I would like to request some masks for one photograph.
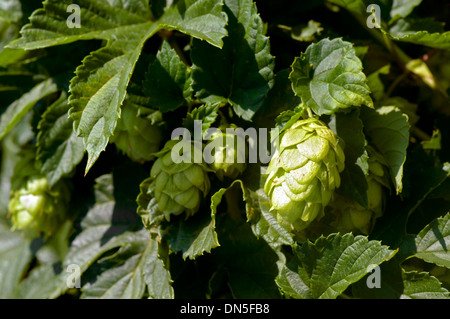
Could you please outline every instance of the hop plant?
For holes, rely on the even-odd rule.
[[[168,141],[162,150],[156,154],[158,158],[153,164],[150,175],[153,181],[151,186],[154,190],[155,198],[158,204],[158,208],[164,215],[167,220],[170,220],[170,215],[179,215],[185,211],[187,215],[186,218],[193,215],[198,211],[203,197],[209,192],[210,186],[210,181],[207,172],[209,171],[203,161],[202,143],[188,140],[172,140]]]
[[[227,132],[224,127],[220,132],[216,132],[211,136],[211,140],[208,144],[207,147],[212,149],[212,154],[213,160],[210,165],[220,180],[223,180],[224,176],[234,179],[244,172],[246,168],[246,143],[242,136],[241,138],[239,135]],[[234,126],[230,126],[230,128],[234,128]]]
[[[152,123],[150,119],[145,118],[138,116],[138,105],[134,103],[125,103],[123,108],[121,117],[118,122],[113,136],[111,137],[111,141],[120,150],[133,160],[139,162],[149,161],[155,158],[154,153],[158,152],[161,140],[161,133],[160,128]]]
[[[14,177],[18,181],[12,189],[8,208],[14,230],[21,230],[33,237],[42,233],[48,236],[57,231],[59,227],[65,219],[67,207],[70,197],[69,191],[64,181],[61,181],[52,187],[50,187],[46,177],[39,172],[31,162],[25,170],[21,170],[24,162],[29,162],[30,157],[25,156],[16,166]]]
[[[335,189],[340,186],[340,173],[344,168],[345,155],[342,150],[337,137],[322,121],[312,118],[296,121],[292,126],[282,131],[279,137],[279,145],[267,169],[267,177],[263,191],[271,198],[271,209],[276,211],[278,222],[291,230],[299,231],[305,228],[314,220],[320,218],[324,215],[324,208],[329,202]]]
[[[344,233],[349,232],[360,233],[368,235],[373,227],[376,219],[382,216],[384,205],[384,200],[386,192],[390,187],[386,165],[384,158],[372,148],[368,146],[369,161],[368,159],[369,169],[369,173],[366,179],[368,184],[367,195],[367,208],[362,206],[356,202],[339,195],[330,203],[329,208],[330,212],[335,215],[336,219],[333,225],[337,230]]]

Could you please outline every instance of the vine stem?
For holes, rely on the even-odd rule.
[[[417,59],[415,60],[410,57],[400,48],[395,44],[393,40],[388,37],[387,34],[379,30],[368,28],[368,32],[390,52],[397,62],[402,69],[404,69],[406,74],[412,73],[419,77],[423,82],[434,90],[436,90],[441,93],[443,93],[438,83],[434,80],[433,76],[429,70],[423,59]],[[366,22],[363,18],[352,12],[351,13],[354,17],[360,24],[364,26]],[[382,28],[386,29],[385,22]],[[418,65],[419,62],[422,62],[422,65]]]
[[[406,65],[412,60],[409,56],[400,49],[392,40],[388,38],[386,34],[378,30],[372,28],[368,28],[367,31],[379,42],[392,54],[402,68],[407,69]],[[361,25],[365,26],[366,22],[363,18],[356,14],[350,11],[353,16]]]
[[[411,128],[411,133],[415,135],[417,137],[423,141],[429,141],[431,138],[428,134],[424,132],[420,129],[414,126],[414,127]]]
[[[391,96],[392,93],[397,86],[399,84],[408,76],[409,72],[405,70],[405,72],[404,72],[395,79],[388,89],[386,93],[386,96],[387,98]]]
[[[313,118],[315,117],[315,115],[311,109],[307,106],[303,104],[303,110],[301,111],[301,115],[304,119]]]
[[[398,77],[390,87],[389,95],[392,91],[400,82],[406,76],[411,73],[418,77],[424,83],[439,94],[448,99],[448,95],[446,91],[438,81],[436,81],[431,71],[423,58],[413,59],[406,54],[402,49],[395,44],[393,40],[389,38],[385,32],[371,28],[365,29],[390,52],[397,62],[397,64],[404,70],[404,75],[402,75],[400,79]],[[361,25],[365,26],[366,22],[364,18],[355,13],[350,11],[352,15]],[[381,28],[386,31],[387,25],[381,21]],[[444,114],[447,110],[443,110]]]
[[[309,118],[313,118],[314,116],[313,112],[312,111],[309,107],[306,106],[306,110]]]

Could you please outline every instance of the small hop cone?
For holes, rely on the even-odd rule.
[[[150,120],[142,117],[138,116],[138,106],[133,103],[125,103],[122,109],[121,117],[118,122],[113,136],[111,138],[111,142],[115,144],[117,148],[127,155],[131,160],[138,162],[143,162],[153,160],[155,156],[154,155],[159,149],[161,138],[161,132],[158,126],[152,124]]]
[[[22,230],[34,237],[42,233],[48,236],[56,232],[59,226],[65,221],[67,206],[69,199],[69,191],[65,184],[61,181],[51,188],[49,186],[46,177],[41,175],[34,175],[26,181],[26,183],[12,192],[8,207],[14,230]]]
[[[238,136],[240,135],[224,132],[221,131],[212,135],[211,139],[206,148],[212,150],[212,154],[213,160],[210,166],[220,180],[223,180],[224,176],[235,179],[245,171],[246,167],[246,143],[243,137]]]
[[[339,231],[345,233],[349,232],[360,233],[365,235],[369,234],[373,227],[376,219],[382,216],[384,206],[385,190],[390,188],[386,164],[383,157],[370,147],[368,147],[369,161],[368,159],[369,169],[369,175],[366,177],[368,186],[367,193],[368,204],[366,208],[354,201],[343,197],[338,194],[329,206],[330,212],[336,216],[334,227]]]
[[[210,181],[207,174],[208,170],[202,162],[202,144],[196,141],[184,140],[169,140],[161,152],[157,153],[157,158],[152,167],[150,175],[153,181],[150,186],[154,191],[159,210],[164,213],[166,220],[170,221],[170,215],[179,215],[185,211],[187,215],[186,218],[193,215],[198,211],[203,197],[209,192],[210,186]]]
[[[340,173],[344,168],[345,156],[339,144],[337,136],[322,122],[313,118],[298,121],[282,132],[279,138],[279,146],[269,164],[267,171],[268,176],[265,183],[264,190],[271,200],[271,209],[276,211],[278,221],[285,227],[291,230],[300,231],[306,228],[313,220],[321,218],[324,214],[324,207],[328,205],[336,188],[340,186]]]

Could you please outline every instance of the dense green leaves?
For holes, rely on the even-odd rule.
[[[332,114],[338,110],[356,106],[366,105],[372,107],[373,104],[366,78],[362,71],[362,64],[358,57],[355,55],[355,51],[351,43],[337,39],[324,39],[315,44],[310,45],[305,52],[299,57],[294,60],[290,77],[292,83],[292,87],[297,96],[318,115],[327,114]]]
[[[80,1],[81,16],[91,18],[83,20],[82,28],[68,28],[65,24],[68,13],[60,14],[71,3],[67,1],[63,3],[47,0],[43,10],[36,10],[31,19],[31,23],[23,28],[21,38],[11,46],[16,48],[33,49],[69,43],[74,41],[90,39],[102,39],[107,40],[106,46],[94,52],[84,59],[83,63],[76,71],[76,77],[71,80],[70,112],[77,135],[83,137],[89,157],[86,172],[90,169],[101,153],[106,147],[120,116],[120,106],[125,99],[128,83],[145,41],[163,27],[175,29],[211,42],[212,44],[220,46],[220,38],[225,35],[225,31],[221,32],[226,21],[219,11],[220,5],[211,5],[212,1],[181,1],[164,15],[159,22],[152,22],[148,20],[150,14],[148,4],[138,0],[125,4],[105,5],[98,1],[90,2]],[[204,14],[216,25],[216,32],[205,34]],[[212,13],[204,11],[213,7]],[[200,22],[195,22],[197,18]]]
[[[80,6],[80,28],[76,27],[70,27],[66,24],[71,13],[67,8],[73,1],[66,0],[62,1],[48,0],[44,2],[44,7],[35,11],[30,18],[30,24],[26,25],[21,31],[22,37],[10,45],[10,47],[27,49],[27,50],[46,47],[68,43],[80,40],[85,40],[98,38],[103,39],[109,39],[115,34],[120,32],[117,28],[118,25],[125,29],[129,26],[134,24],[145,23],[149,13],[148,6],[142,6],[139,11],[136,6],[139,2],[142,4],[141,0],[130,1],[131,6],[126,6],[118,3],[112,4],[103,3],[99,1],[88,1],[84,0],[76,1],[76,5]]]
[[[441,283],[435,278],[426,273],[410,272],[403,272],[404,288],[402,293],[401,298],[406,299],[450,299],[450,293],[445,289],[441,287]]]
[[[438,33],[431,33],[427,31],[419,31],[415,32],[404,32],[388,33],[389,37],[395,40],[413,43],[416,44],[423,45],[435,48],[450,50],[450,32]]]
[[[2,139],[30,110],[38,101],[47,96],[57,91],[57,87],[55,83],[50,79],[40,83],[34,87],[31,91],[25,94],[19,99],[9,105],[5,112],[1,115],[0,122],[0,139]]]
[[[106,262],[114,262],[115,266],[98,277],[95,282],[83,286],[84,297],[96,297],[115,298],[119,297],[130,298],[139,298],[144,292],[145,284],[152,287],[152,292],[156,298],[166,296],[170,290],[170,276],[160,277],[152,277],[147,274],[147,267],[151,266],[160,269],[162,261],[153,257],[158,252],[158,243],[150,237],[146,229],[136,230],[138,217],[134,214],[135,206],[122,202],[115,202],[113,193],[112,176],[104,175],[97,180],[96,191],[96,203],[89,211],[81,223],[82,230],[71,243],[70,250],[64,262],[64,268],[74,265],[78,266],[82,274],[93,263],[105,253],[116,248],[120,248],[115,261],[106,259]],[[162,291],[155,291],[154,286],[159,287]],[[129,256],[124,261],[123,256]]]
[[[134,241],[145,238],[149,235],[144,232],[137,232],[127,231],[131,221],[131,226],[135,220],[129,208],[121,213],[122,217],[115,222],[112,218],[115,210],[117,211],[116,205],[111,193],[113,190],[109,176],[105,175],[98,181],[103,184],[97,184],[96,204],[90,210],[82,222],[82,231],[72,242],[69,252],[65,261],[66,266],[73,264],[78,265],[83,273],[92,263],[104,253],[112,249],[126,244],[131,241]]]
[[[209,215],[202,216],[197,216],[200,218],[192,218],[187,221],[181,221],[170,226],[170,228],[165,230],[168,234],[168,240],[170,240],[170,246],[173,251],[181,252],[184,259],[188,258],[193,259],[205,253],[211,252],[211,250],[219,245],[215,228],[215,215],[213,212],[210,217]],[[221,193],[215,196],[220,197]]]
[[[398,256],[380,267],[379,289],[369,289],[363,283],[364,281],[359,282],[353,287],[356,296],[366,298],[410,298],[415,299],[440,298],[450,298],[449,292],[441,286],[441,282],[437,279],[426,272],[412,271],[408,271],[400,265],[406,259],[414,257],[420,258],[430,263],[434,263],[444,267],[449,267],[448,262],[450,255],[447,248],[448,236],[449,213],[443,217],[435,219],[421,230],[417,235],[410,235],[406,237],[400,246]]]
[[[448,11],[434,6],[434,2],[395,0],[258,1],[250,0],[43,0],[2,0],[0,8],[0,298],[143,299],[199,298],[330,299],[386,298],[395,299],[450,299],[450,208],[449,97],[450,81]],[[61,222],[59,227],[40,234],[17,229],[17,225],[36,226],[43,219],[46,226]],[[211,130],[237,127],[237,139],[228,135],[225,146]],[[238,166],[239,177],[221,172],[224,168]],[[177,145],[171,135],[194,139]],[[236,161],[235,154],[246,163],[220,162],[220,158]],[[295,123],[309,123],[298,130]],[[279,144],[279,136],[289,136]]]
[[[256,114],[256,121],[261,124],[262,127],[269,127],[273,126],[272,118],[277,117],[285,111],[290,111],[299,105],[301,101],[294,93],[291,87],[291,83],[289,79],[289,70],[284,69],[275,74],[274,84],[273,88],[269,92],[260,111]]]
[[[406,167],[408,173],[407,177],[409,181],[422,181],[413,187],[408,182],[408,199],[393,198],[387,207],[383,217],[373,230],[372,234],[375,238],[379,238],[393,247],[399,247],[407,235],[407,226],[408,220],[421,204],[425,202],[429,196],[447,181],[449,176],[448,167],[434,164],[432,157],[425,154],[422,148],[418,147],[412,152],[412,156]],[[420,229],[429,222],[425,222]],[[434,211],[427,209],[428,213]]]
[[[450,298],[449,292],[445,289],[437,279],[426,272],[410,271],[406,271],[397,264],[394,259],[381,265],[379,273],[379,284],[378,288],[368,288],[367,281],[371,280],[366,277],[353,286],[353,292],[358,298],[372,299],[446,299]]]
[[[141,51],[144,40],[156,30],[151,27],[152,31],[136,30],[124,34],[108,46],[97,51],[86,58],[76,72],[77,76],[71,81],[70,114],[74,122],[77,135],[83,137],[89,157],[86,172],[90,169],[101,153],[106,147],[110,137],[114,132],[120,112],[120,107],[126,95],[126,88],[130,79],[132,71]]]
[[[99,267],[108,267],[109,269],[103,272],[97,277],[95,282],[87,284],[83,286],[83,293],[81,298],[117,299],[115,298],[133,299],[142,298],[146,288],[145,274],[146,270],[145,267],[150,261],[153,255],[157,252],[158,244],[156,241],[147,239],[148,240],[136,241],[120,249],[118,253],[112,258],[108,258],[99,265]]]
[[[197,97],[204,101],[211,103],[230,103],[237,115],[246,120],[250,120],[254,114],[262,105],[266,94],[273,85],[273,58],[270,52],[270,46],[269,39],[264,35],[262,22],[257,12],[256,4],[249,0],[227,0],[224,7],[228,17],[228,23],[227,27],[228,37],[224,38],[224,44],[222,49],[214,48],[201,41],[194,41],[191,57],[193,62],[193,73],[194,87]]]
[[[275,279],[278,273],[277,262],[283,258],[278,250],[274,250],[262,239],[257,239],[249,226],[243,219],[239,220],[222,220],[222,223],[217,224],[221,226],[218,233],[221,246],[217,249],[216,253],[213,257],[226,271],[228,279],[228,284],[234,298],[271,299],[280,298],[280,293],[275,283]]]
[[[50,186],[52,186],[63,177],[71,173],[80,162],[84,155],[84,147],[83,140],[77,136],[73,130],[73,121],[67,116],[69,108],[68,105],[67,96],[64,92],[59,99],[52,105],[51,105],[43,115],[39,125],[40,133],[38,136],[38,154],[37,158],[42,162],[42,166],[41,171],[46,174]]]
[[[430,263],[434,263],[440,266],[450,268],[450,255],[449,251],[450,231],[450,212],[443,217],[434,220],[416,235],[405,242],[403,247],[405,247],[410,254],[423,260]]]
[[[184,104],[186,100],[190,98],[191,89],[189,72],[187,67],[177,54],[175,50],[170,48],[170,45],[166,42],[164,42],[161,49],[158,53],[155,60],[149,66],[148,72],[146,74],[146,78],[143,84],[144,88],[144,92],[149,98],[150,105],[158,108],[164,112],[171,111]]]
[[[144,280],[147,286],[148,294],[150,298],[157,299],[170,299],[174,298],[174,291],[172,287],[172,280],[168,262],[168,254],[167,247],[160,244],[156,247],[156,242],[152,241],[151,251],[149,253],[147,257],[143,268]]]
[[[28,49],[39,48],[68,43],[82,39],[105,39],[109,41],[105,47],[93,53],[84,60],[82,65],[76,71],[77,76],[71,81],[70,112],[74,122],[76,134],[84,138],[85,146],[89,156],[86,172],[89,170],[100,154],[106,148],[109,138],[113,132],[120,114],[118,110],[126,95],[126,88],[130,79],[132,70],[140,54],[143,43],[157,29],[153,23],[144,27],[138,23],[145,23],[148,12],[148,6],[141,7],[145,11],[137,10],[136,5],[139,1],[134,1],[127,9],[116,6],[106,6],[97,2],[90,3],[81,1],[80,6],[83,17],[91,16],[83,24],[83,28],[68,28],[65,24],[68,13],[64,13],[64,18],[59,15],[61,11],[65,12],[69,2],[63,3],[52,1],[45,1],[44,10],[37,10],[31,19],[31,23],[22,29],[22,38],[13,46]],[[108,16],[117,21],[109,21]],[[96,20],[105,22],[99,25]]]
[[[17,294],[14,298],[27,299],[43,299],[56,298],[61,295],[63,291],[67,289],[67,285],[64,279],[60,274],[60,265],[50,263],[46,263],[34,268],[30,274],[28,274],[27,278],[21,283],[20,288]]]
[[[32,257],[32,253],[29,246],[30,242],[21,237],[20,234],[11,233],[8,229],[9,225],[2,219],[0,219],[0,284],[2,288],[0,291],[0,298],[3,299],[14,298],[19,283]]]
[[[394,40],[414,43],[431,47],[449,50],[449,42],[450,32],[442,32],[444,33],[437,32],[431,33],[423,29],[419,31],[401,32],[393,33],[382,30],[389,37]],[[390,8],[383,3],[382,3],[381,7],[390,10],[390,15],[386,20],[386,16],[381,12],[387,23],[390,19],[395,20],[409,16],[415,7],[419,5],[423,0],[416,0],[412,1],[404,0],[394,0]],[[329,0],[332,2],[347,9],[356,15],[361,21],[365,21],[366,15],[367,17],[366,8],[371,4],[370,1],[356,0]],[[423,24],[420,28],[424,28]]]
[[[201,40],[204,40],[213,45],[220,48],[223,46],[223,42],[222,38],[228,34],[224,27],[227,22],[227,15],[222,11],[223,1],[221,0],[181,0],[167,10],[160,19],[161,28],[172,30],[176,30],[185,33]]]
[[[391,250],[376,241],[369,241],[366,237],[360,236],[355,237],[349,233],[342,236],[338,235],[331,235],[327,238],[321,237],[315,243],[307,242],[301,245],[294,246],[294,250],[295,258],[284,266],[278,279],[277,282],[284,293],[291,297],[303,299],[316,298],[336,298],[351,284],[357,281],[378,265],[394,256],[396,252]]]

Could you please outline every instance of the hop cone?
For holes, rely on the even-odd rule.
[[[223,180],[224,176],[234,179],[244,172],[246,168],[246,145],[244,139],[236,134],[221,131],[212,135],[211,140],[206,147],[212,149],[213,162],[210,165],[220,180]]]
[[[334,189],[340,186],[340,173],[344,168],[345,156],[338,142],[337,136],[323,123],[316,119],[311,119],[300,120],[282,132],[279,141],[279,146],[269,164],[267,172],[268,176],[265,183],[264,190],[271,200],[271,209],[276,210],[278,221],[287,228],[298,231],[303,229],[316,218],[321,218],[324,213],[324,207],[330,202]]]
[[[366,177],[368,186],[367,193],[368,204],[366,208],[354,201],[339,195],[331,202],[329,208],[331,213],[337,217],[334,225],[339,232],[349,232],[360,233],[368,235],[373,227],[375,220],[382,215],[384,204],[385,189],[390,189],[388,175],[386,165],[383,158],[371,148],[368,148],[369,158],[368,162],[369,166],[369,175]]]
[[[67,186],[62,180],[52,187],[50,187],[45,176],[41,174],[37,169],[32,169],[33,165],[29,165],[27,169],[23,170],[19,169],[24,166],[19,162],[15,170],[13,178],[20,182],[20,185],[16,182],[12,190],[8,207],[14,229],[22,230],[29,235],[34,237],[42,233],[48,236],[55,232],[65,219],[67,206],[70,196]]]
[[[131,103],[125,103],[123,108],[121,117],[118,122],[113,136],[111,138],[111,142],[115,143],[118,149],[125,153],[129,157],[133,160],[139,162],[149,161],[154,159],[154,153],[159,150],[161,139],[161,133],[159,127],[152,124],[151,120],[138,116],[138,105]]]
[[[185,211],[188,217],[194,214],[198,211],[202,198],[209,192],[210,186],[210,181],[207,172],[207,168],[202,162],[196,163],[197,159],[202,159],[202,144],[198,142],[182,140],[170,140],[166,144],[162,151],[157,154],[157,158],[152,167],[150,175],[153,180],[151,186],[154,190],[155,198],[158,204],[159,210],[164,213],[166,219],[170,221],[170,215],[179,215]]]

